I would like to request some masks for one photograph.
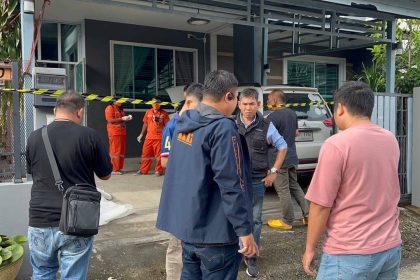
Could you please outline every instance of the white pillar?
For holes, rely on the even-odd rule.
[[[413,158],[412,167],[412,204],[417,207],[420,207],[420,171],[419,173],[420,167],[420,87],[414,88],[413,93],[413,151],[412,160]]]
[[[27,14],[23,12],[21,14],[21,38],[22,60],[22,71],[25,71],[30,58],[33,41],[34,33],[34,14]],[[25,125],[25,143],[29,135],[33,130],[34,115],[33,111],[34,97],[32,94],[24,94],[24,103]],[[32,88],[32,79],[30,75],[25,75],[23,88]],[[35,58],[33,58],[31,66],[28,72],[31,74],[35,63]],[[22,8],[24,5],[24,0],[20,0],[20,4]]]

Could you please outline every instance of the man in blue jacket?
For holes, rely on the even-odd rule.
[[[183,113],[188,110],[195,109],[199,105],[202,100],[203,90],[203,85],[198,83],[192,83],[184,90],[185,100],[184,104],[179,112],[175,114],[165,127],[163,133],[163,138],[161,152],[161,163],[164,168],[167,168],[168,159],[170,155],[172,138],[177,122],[182,114]],[[180,280],[182,269],[182,246],[181,241],[171,235],[169,240],[166,255],[166,280]]]
[[[210,279],[236,279],[242,254],[248,257],[259,254],[258,247],[255,242],[252,233],[252,185],[249,167],[249,157],[244,139],[239,135],[234,120],[227,117],[231,115],[236,107],[238,91],[236,76],[226,71],[211,71],[206,77],[204,84],[203,101],[196,109],[185,112],[177,123],[171,143],[172,147],[162,191],[157,223],[158,228],[170,233],[182,241],[183,253],[183,267],[181,279],[185,280]],[[244,247],[239,251],[239,238]]]

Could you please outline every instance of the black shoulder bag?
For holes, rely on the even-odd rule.
[[[98,232],[100,213],[100,206],[101,194],[97,191],[96,187],[86,183],[76,184],[64,190],[62,181],[53,152],[47,131],[47,126],[42,129],[42,138],[44,143],[55,181],[55,185],[63,194],[63,201],[59,227],[60,230],[63,234],[88,237],[89,236],[96,235]]]

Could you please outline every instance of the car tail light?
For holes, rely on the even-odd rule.
[[[331,118],[327,119],[326,118],[323,122],[323,124],[327,127],[333,127],[334,125],[334,120]]]

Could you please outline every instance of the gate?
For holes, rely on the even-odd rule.
[[[375,93],[375,106],[372,115],[372,122],[394,133],[398,141],[400,149],[399,177],[401,192],[401,201],[405,202],[406,201],[411,202],[412,186],[412,154],[413,132],[413,96],[406,94]]]

